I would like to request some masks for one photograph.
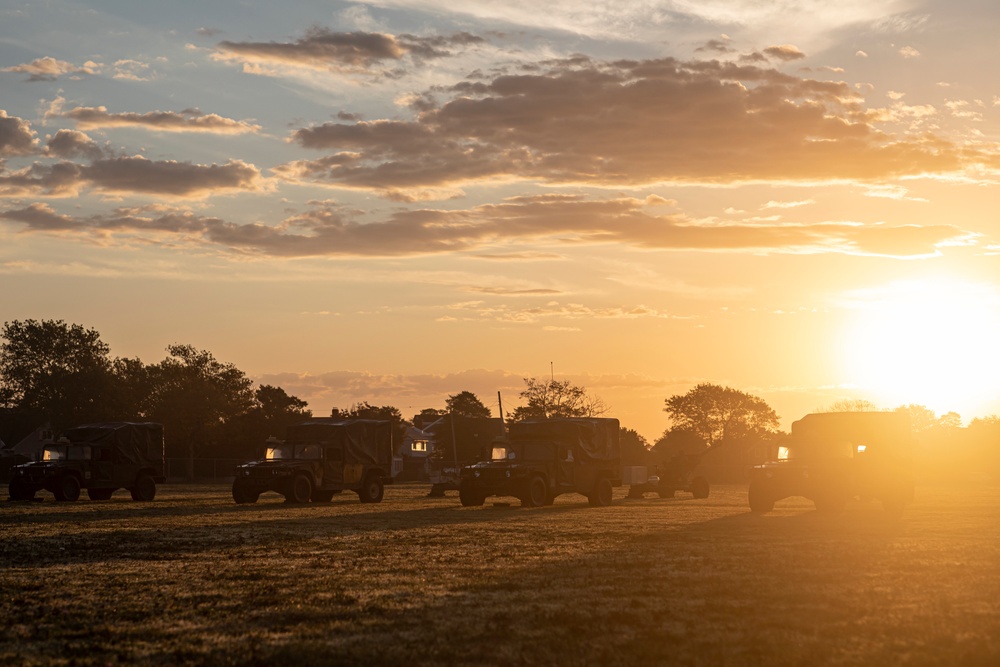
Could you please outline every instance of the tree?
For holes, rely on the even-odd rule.
[[[595,417],[606,413],[608,408],[600,398],[589,396],[583,387],[572,384],[568,381],[551,380],[547,382],[531,378],[524,378],[526,388],[519,393],[520,398],[527,401],[526,405],[517,407],[509,416],[514,422],[532,418],[581,417]]]
[[[883,411],[876,404],[866,399],[840,399],[824,409],[818,410],[818,412],[870,412]]]
[[[392,422],[393,438],[393,449],[398,448],[404,442],[409,424],[402,416],[400,410],[392,406],[376,406],[369,404],[366,400],[352,405],[349,409],[345,410],[336,407],[332,408],[331,418],[344,420],[351,419],[362,419],[385,420]]]
[[[770,437],[779,427],[779,417],[763,399],[738,390],[709,383],[701,383],[683,395],[675,395],[665,401],[665,410],[669,415],[672,423],[671,430],[680,429],[689,431],[711,447],[726,441],[734,441]]]
[[[168,448],[182,451],[188,459],[188,477],[193,480],[195,453],[209,446],[222,428],[229,420],[244,415],[256,405],[251,380],[233,364],[220,362],[209,352],[186,345],[175,344],[168,347],[169,357],[158,364],[149,368],[153,388],[150,398],[149,417],[163,425]]]
[[[905,414],[909,417],[911,428],[915,433],[923,432],[935,427],[938,422],[936,413],[925,406],[913,404],[907,404],[895,408],[894,412]]]
[[[114,382],[108,345],[101,340],[98,331],[75,324],[70,325],[60,320],[30,320],[5,322],[2,333],[5,342],[0,347],[0,406],[11,408],[39,423],[48,421],[56,430],[82,423],[109,419],[113,412],[107,401]]]
[[[647,440],[635,430],[622,427],[620,430],[620,456],[622,465],[644,465],[648,464],[649,454],[649,445]]]
[[[478,418],[488,418],[492,417],[491,410],[473,393],[469,391],[462,391],[457,394],[449,396],[446,402],[446,411],[459,416]]]

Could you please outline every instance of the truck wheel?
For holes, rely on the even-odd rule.
[[[428,494],[428,497],[438,498],[445,497],[445,484],[432,484],[431,489]]]
[[[694,498],[699,499],[708,498],[710,491],[709,481],[703,477],[696,477],[692,483],[692,493]]]
[[[610,506],[612,503],[613,490],[610,479],[606,477],[601,477],[596,482],[593,490],[588,496],[588,501],[591,506]]]
[[[311,502],[323,503],[331,501],[334,494],[334,491],[323,491],[318,489],[313,491],[311,498]]]
[[[469,485],[464,484],[460,486],[459,492],[459,496],[462,506],[482,506],[485,501],[485,496],[477,490],[472,489]]]
[[[376,473],[369,473],[358,492],[359,498],[362,503],[378,503],[384,498],[384,485],[380,476]]]
[[[237,482],[234,482],[232,489],[232,494],[234,501],[238,504],[251,504],[256,502],[259,498],[260,492],[252,490],[244,485]]]
[[[32,500],[35,496],[36,490],[21,481],[17,478],[14,478],[10,483],[8,488],[9,500],[20,501]]]
[[[755,481],[751,481],[748,491],[748,499],[751,512],[756,513],[766,513],[772,511],[775,503],[772,492],[765,483]]]
[[[72,502],[78,500],[80,495],[81,487],[79,479],[75,476],[70,474],[62,477],[58,482],[53,492],[57,501],[65,501]]]
[[[137,477],[134,486],[130,489],[132,500],[142,502],[150,502],[155,498],[156,490],[155,482],[150,475],[144,474]]]
[[[96,501],[105,501],[111,498],[115,489],[87,489],[87,494],[90,499]]]
[[[306,474],[299,474],[294,477],[291,483],[290,490],[286,495],[286,501],[294,503],[308,503],[313,493],[313,485],[311,480]]]
[[[546,500],[548,495],[548,490],[544,478],[538,475],[534,475],[529,481],[525,495],[521,500],[522,506],[531,507],[540,507],[546,504]]]

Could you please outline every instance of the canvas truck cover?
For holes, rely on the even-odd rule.
[[[620,459],[620,426],[618,418],[555,418],[551,419],[527,420],[510,424],[509,433],[512,440],[528,440],[545,439],[570,444],[573,448],[576,456],[585,459],[604,461],[614,461]]]
[[[83,425],[67,429],[60,434],[60,438],[67,438],[72,444],[91,445],[111,445],[122,459],[130,463],[141,465],[153,464],[162,469],[164,460],[164,451],[163,428],[161,424],[148,422],[139,423],[133,422],[108,422]]]
[[[504,436],[504,425],[500,418],[467,417],[456,415],[446,415],[428,428],[433,436],[435,443],[442,443],[449,451],[448,459],[454,459],[465,462],[474,462],[480,460],[485,447],[489,446],[495,439]],[[457,442],[452,450],[453,439]]]
[[[317,418],[287,427],[286,442],[313,442],[343,447],[344,462],[380,466],[390,471],[392,464],[392,426],[389,420],[341,420]]]
[[[908,414],[893,412],[835,412],[809,414],[793,423],[791,429],[791,439],[794,444],[829,446],[841,443],[850,443],[855,446],[860,445],[875,445],[887,450],[894,450],[902,453],[908,451],[912,438],[910,422]]]

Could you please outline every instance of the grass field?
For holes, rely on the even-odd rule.
[[[254,506],[235,506],[225,486],[161,486],[155,503],[135,503],[121,490],[108,502],[55,503],[47,493],[43,503],[0,502],[0,665],[254,664],[805,665],[1000,665],[1000,487],[918,487],[917,500],[900,521],[888,519],[877,504],[853,504],[840,516],[818,515],[806,500],[785,500],[770,515],[750,515],[744,486],[714,487],[710,498],[624,500],[621,488],[612,507],[591,508],[582,496],[562,495],[551,508],[461,507],[456,497],[426,498],[427,486],[388,486],[384,503],[364,506],[348,492],[323,505],[292,506],[269,494]]]

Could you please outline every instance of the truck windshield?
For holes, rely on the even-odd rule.
[[[279,445],[281,446],[267,447],[265,457],[267,460],[290,459],[294,458],[294,448],[291,446]]]
[[[498,461],[507,460],[508,456],[508,452],[506,447],[498,447],[494,446],[492,450],[491,460]]]
[[[45,447],[43,451],[43,461],[76,460],[89,460],[91,455],[91,448],[87,446],[57,445],[51,445]]]

